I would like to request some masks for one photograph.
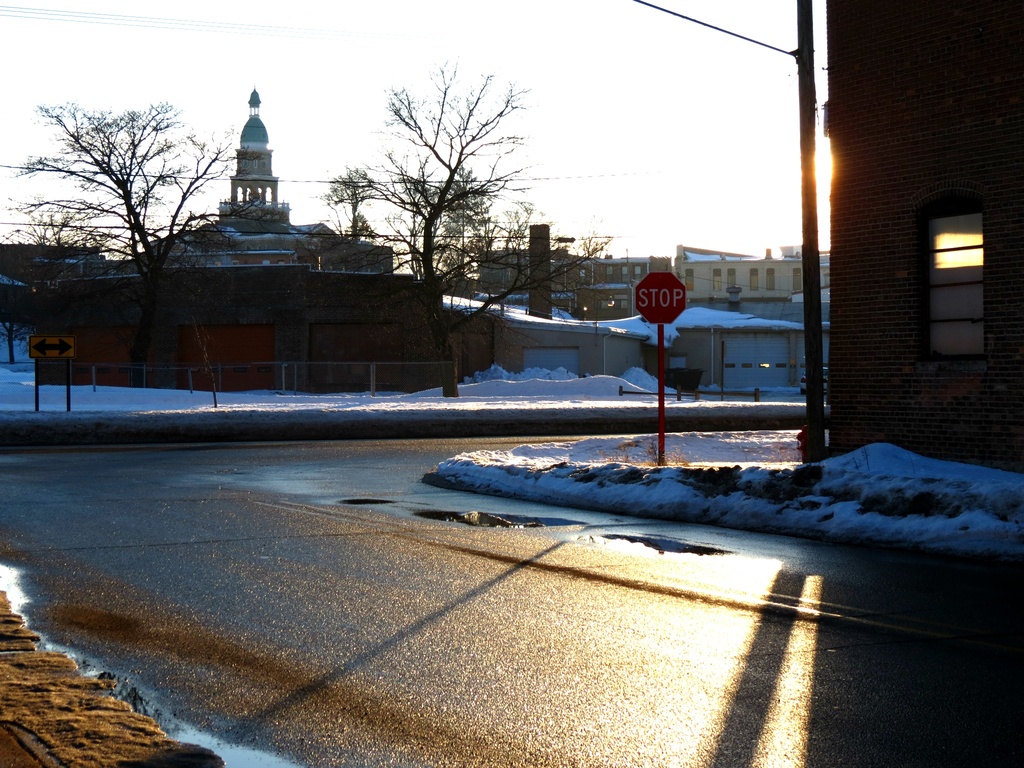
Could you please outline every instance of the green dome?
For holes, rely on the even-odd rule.
[[[266,148],[269,142],[269,138],[266,128],[258,115],[252,115],[243,128],[241,134],[241,146],[247,148]]]
[[[268,133],[259,115],[259,109],[261,101],[257,91],[254,87],[249,99],[250,116],[241,133],[241,146],[245,148],[266,149],[269,142]]]

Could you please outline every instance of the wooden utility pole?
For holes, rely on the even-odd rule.
[[[817,192],[815,159],[816,151],[816,93],[814,75],[813,25],[812,0],[797,0],[797,18],[798,48],[796,53],[799,87],[799,117],[802,184],[802,257],[804,308],[804,336],[807,430],[806,461],[815,462],[826,459],[820,271],[820,259],[818,239]]]

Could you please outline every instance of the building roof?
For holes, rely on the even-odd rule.
[[[746,327],[750,328],[763,327],[795,327],[803,328],[803,303],[780,301],[765,301],[750,300],[737,302],[717,302],[713,303],[697,302],[690,304],[679,320],[687,322],[687,327]],[[823,326],[828,326],[830,315],[830,304],[824,301],[821,306]]]
[[[258,92],[254,89],[249,98],[250,116],[241,133],[241,144],[242,148],[259,149],[266,149],[269,142],[268,132],[259,115],[259,108],[261,101]]]
[[[258,115],[253,115],[248,120],[243,128],[241,135],[241,147],[248,148],[265,149],[269,142],[268,132],[262,121]]]
[[[285,235],[304,236],[330,233],[335,234],[333,230],[327,225],[322,223],[303,225],[297,225],[282,221],[269,219],[233,217],[224,217],[210,225],[225,235],[231,237],[237,237],[241,236],[250,237],[264,235]]]

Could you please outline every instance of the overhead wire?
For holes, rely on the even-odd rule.
[[[163,17],[144,16],[54,9],[39,9],[16,6],[0,6],[0,17],[16,18],[33,20],[91,24],[107,26],[126,26],[153,29],[182,30],[199,32],[323,39],[349,37],[382,38],[396,36],[377,33],[349,32],[327,28],[311,28],[253,24],[242,22],[224,22]]]
[[[152,29],[182,30],[186,31],[327,39],[345,37],[384,38],[397,36],[377,33],[354,33],[337,30],[251,24],[242,22],[223,22],[153,16],[148,16],[0,5],[0,17],[14,18],[41,21],[89,24],[108,26],[125,26]],[[544,182],[607,179],[658,174],[658,170],[644,171],[551,176],[523,177],[517,180],[523,182]],[[279,181],[290,184],[330,184],[333,179],[288,179],[279,177]],[[20,172],[28,170],[25,166],[0,164],[0,169]]]
[[[539,182],[608,179],[635,176],[655,175],[664,172],[657,170],[649,170],[645,171],[600,173],[557,176],[540,176],[534,177],[526,176],[517,178],[516,182]],[[335,178],[321,179],[296,179],[277,176],[279,182],[291,184],[331,184]],[[9,170],[19,172],[28,171],[29,167],[22,165],[0,164],[0,170]]]

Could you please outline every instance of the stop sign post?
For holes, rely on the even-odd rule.
[[[664,325],[672,322],[685,310],[686,300],[686,287],[673,272],[652,272],[645,276],[635,287],[634,303],[638,312],[645,321],[658,326],[658,415],[659,427],[658,450],[658,465],[663,467],[665,450],[664,347]]]

